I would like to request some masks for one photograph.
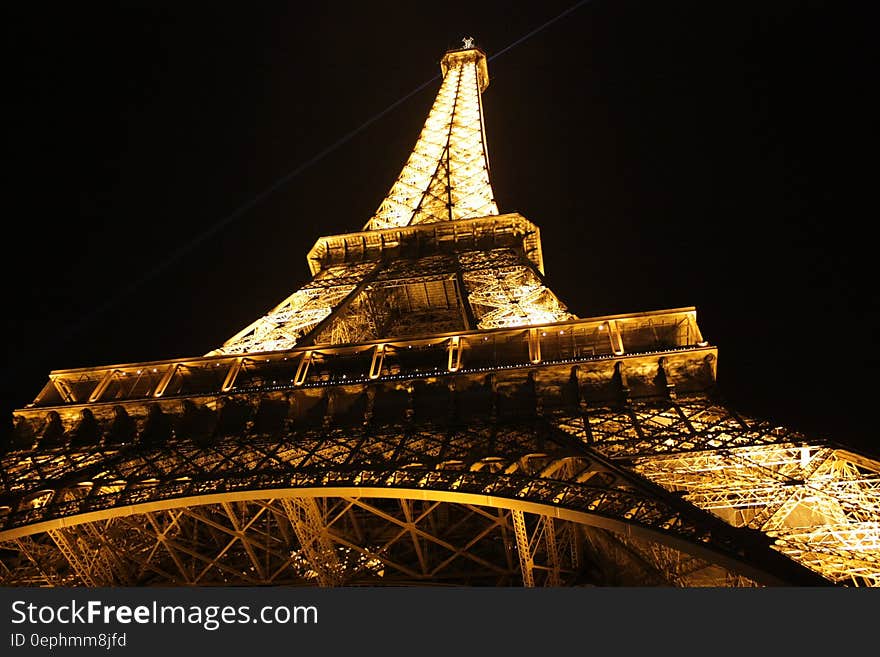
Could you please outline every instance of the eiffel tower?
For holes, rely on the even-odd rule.
[[[490,82],[485,54],[468,41],[442,58],[443,81],[413,152],[379,208],[360,232],[320,237],[307,256],[312,280],[206,356],[55,371],[34,402],[14,413],[14,433],[2,456],[0,511],[0,582],[6,585],[72,586],[147,585],[479,585],[502,586],[648,585],[671,586],[880,585],[880,463],[841,446],[738,414],[719,399],[716,388],[717,349],[701,336],[694,307],[580,319],[546,286],[539,228],[519,213],[500,214],[491,189],[481,95]]]

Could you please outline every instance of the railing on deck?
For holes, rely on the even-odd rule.
[[[474,331],[344,345],[318,345],[279,352],[252,353],[241,356],[215,356],[56,371],[30,408],[127,400],[215,394],[278,387],[309,387],[444,374],[489,371],[542,363],[561,363],[706,346],[696,322],[696,313],[693,307],[673,310],[575,320],[545,325]]]

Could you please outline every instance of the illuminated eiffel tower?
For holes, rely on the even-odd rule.
[[[635,584],[641,585],[880,584],[880,464],[844,448],[737,414],[715,397],[716,350],[700,333],[693,308],[580,319],[546,287],[539,228],[519,213],[499,214],[490,183],[481,97],[489,82],[486,55],[468,42],[442,57],[443,81],[419,139],[400,176],[363,231],[319,238],[307,257],[313,280],[206,356],[53,372],[33,403],[15,412],[15,432],[3,455],[0,506],[0,582],[7,585],[146,585],[317,584],[321,585],[444,584],[545,586]]]

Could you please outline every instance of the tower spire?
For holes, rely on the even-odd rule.
[[[481,97],[489,82],[486,55],[467,37],[463,48],[447,51],[440,62],[444,80],[418,140],[398,179],[361,233],[321,237],[307,257],[315,278],[208,355],[240,354],[283,350],[306,344],[336,344],[449,331],[531,325],[568,320],[574,317],[542,281],[543,265],[538,228],[519,214],[499,215],[490,183]]]
[[[364,229],[371,230],[464,219],[499,214],[490,181],[481,96],[489,82],[487,59],[483,51],[473,46],[473,38],[467,37],[464,48],[448,51],[441,60],[443,82],[413,151],[396,181]]]

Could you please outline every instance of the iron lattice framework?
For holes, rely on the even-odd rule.
[[[444,55],[442,86],[411,156],[380,207],[361,232],[319,238],[307,258],[314,279],[207,356],[53,372],[33,404],[15,412],[15,430],[0,462],[0,581],[8,585],[469,584],[543,586],[634,584],[677,585],[880,584],[880,463],[836,445],[738,415],[716,397],[716,349],[702,338],[693,308],[585,319],[574,317],[545,284],[539,230],[521,214],[499,214],[491,190],[480,94],[489,83],[485,54],[471,46]]]

